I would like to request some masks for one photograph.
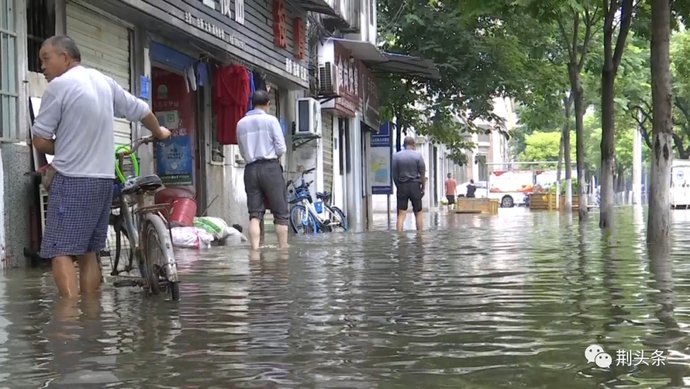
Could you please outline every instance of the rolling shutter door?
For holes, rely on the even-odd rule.
[[[83,64],[88,67],[96,69],[111,77],[122,86],[125,90],[130,91],[130,30],[109,18],[70,1],[67,5],[67,35],[74,39],[80,50]],[[131,124],[123,119],[115,119],[114,126],[115,144],[129,144],[131,140]]]
[[[333,117],[329,114],[322,115],[322,139],[324,179],[324,190],[333,193]]]

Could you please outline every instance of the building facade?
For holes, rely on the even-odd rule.
[[[309,9],[315,5],[308,1],[284,0],[248,1],[238,0],[0,0],[2,10],[8,10],[0,22],[0,34],[12,45],[3,45],[0,93],[0,136],[4,178],[2,204],[6,210],[4,225],[20,226],[0,235],[6,266],[22,265],[24,247],[36,248],[39,242],[36,231],[40,229],[40,193],[37,185],[27,173],[37,168],[33,149],[29,146],[31,118],[47,85],[40,71],[38,52],[42,40],[56,34],[67,34],[75,40],[82,52],[82,63],[114,78],[121,86],[149,103],[163,125],[171,129],[173,136],[170,140],[139,151],[142,174],[154,172],[160,175],[167,187],[179,187],[193,193],[198,205],[198,212],[221,217],[231,224],[246,225],[248,221],[243,180],[244,165],[233,135],[234,128],[218,115],[228,104],[219,93],[222,89],[216,75],[229,68],[239,69],[241,89],[236,96],[243,96],[248,102],[233,102],[232,108],[247,109],[249,97],[247,90],[262,88],[268,90],[273,100],[271,112],[281,120],[288,145],[292,145],[292,131],[296,117],[296,101],[305,96],[309,88],[308,51],[306,36]],[[123,145],[149,132],[141,126],[115,119],[115,142]],[[286,166],[292,157],[292,147],[282,161]]]
[[[394,189],[392,183],[381,185],[381,179],[390,173],[383,166],[392,153],[393,136],[381,136],[382,125],[379,110],[379,100],[376,74],[396,74],[402,76],[437,78],[439,73],[430,62],[419,58],[383,52],[377,48],[377,2],[373,0],[326,0],[332,12],[324,12],[318,19],[322,33],[310,49],[317,67],[316,84],[311,93],[319,103],[321,129],[317,139],[297,153],[295,161],[298,169],[316,167],[315,190],[333,192],[333,203],[345,210],[351,229],[355,231],[367,231],[371,226],[377,195]],[[386,151],[386,141],[391,145]]]

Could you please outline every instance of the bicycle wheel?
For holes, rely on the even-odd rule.
[[[347,220],[343,211],[335,206],[326,206],[326,210],[329,214],[329,221],[330,221],[329,225],[332,231],[340,230],[344,231],[348,231],[348,225]]]
[[[168,259],[171,255],[171,246],[170,237],[167,231],[162,231],[151,220],[147,220],[144,227],[142,241],[144,244],[144,267],[142,275],[147,282],[148,287],[151,294],[157,295],[166,288],[170,290],[171,298],[176,301],[179,300],[179,285],[168,273]]]
[[[317,226],[316,221],[314,218],[303,205],[298,204],[293,206],[290,212],[290,216],[289,223],[293,232],[297,234],[304,233],[304,234],[317,232]]]

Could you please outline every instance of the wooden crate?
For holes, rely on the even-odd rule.
[[[529,208],[532,210],[550,210],[565,209],[565,196],[560,196],[558,207],[556,201],[556,195],[552,193],[534,193],[529,195]],[[572,199],[572,210],[575,210],[579,209],[579,197],[575,194]]]
[[[472,213],[497,214],[499,206],[499,201],[485,198],[470,198],[460,197],[456,199],[455,210],[456,213]]]

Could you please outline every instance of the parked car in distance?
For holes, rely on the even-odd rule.
[[[475,198],[487,198],[487,181],[477,181],[473,184],[476,186]],[[457,197],[465,197],[467,190],[467,186],[471,183],[468,181],[458,185],[456,188]]]

